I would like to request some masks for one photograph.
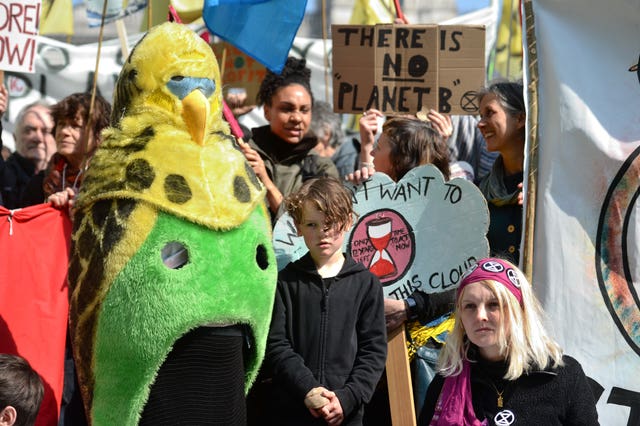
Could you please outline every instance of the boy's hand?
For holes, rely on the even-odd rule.
[[[344,414],[339,400],[335,393],[331,391],[325,390],[321,394],[330,401],[323,407],[319,410],[327,424],[332,425],[340,425],[344,420]]]
[[[305,397],[304,402],[308,409],[310,409],[314,417],[319,417],[315,412],[326,405],[330,401],[322,395],[322,391],[327,391],[327,389],[323,387],[317,387],[309,391]]]

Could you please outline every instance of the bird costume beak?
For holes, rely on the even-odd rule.
[[[200,89],[195,89],[185,97],[182,101],[183,108],[182,115],[192,139],[198,144],[203,147],[207,124],[207,120],[210,110],[210,105],[205,96]]]

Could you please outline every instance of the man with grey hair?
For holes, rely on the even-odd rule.
[[[16,119],[14,135],[16,151],[3,163],[0,159],[0,203],[9,210],[22,207],[20,200],[24,189],[31,178],[42,170],[46,169],[49,160],[56,151],[56,144],[52,132],[54,123],[50,113],[50,108],[46,103],[37,102],[26,106],[21,110]]]

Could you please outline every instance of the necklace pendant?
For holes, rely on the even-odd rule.
[[[503,399],[502,395],[498,395],[497,400],[497,407],[499,408],[503,408]]]

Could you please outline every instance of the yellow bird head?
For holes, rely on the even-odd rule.
[[[134,116],[144,112],[149,112],[160,120],[167,120],[175,127],[184,128],[199,145],[203,145],[206,134],[223,130],[227,124],[222,120],[222,101],[219,70],[216,59],[209,45],[199,37],[194,37],[193,31],[181,24],[167,22],[151,29],[133,50],[123,67],[114,94],[114,105],[111,123],[112,127],[120,127],[121,120],[126,116]]]
[[[148,202],[167,212],[214,229],[230,229],[238,226],[248,218],[255,207],[264,202],[264,188],[243,155],[223,118],[220,75],[217,61],[209,45],[185,25],[173,23],[165,23],[151,29],[135,47],[124,65],[116,85],[111,127],[103,131],[103,142],[93,158],[77,203],[78,208],[106,199],[135,199]]]

